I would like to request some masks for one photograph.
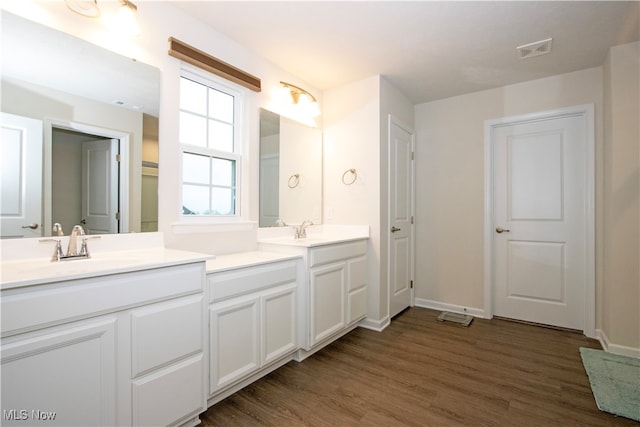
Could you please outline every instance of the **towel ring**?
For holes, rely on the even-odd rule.
[[[345,171],[342,176],[342,182],[346,185],[350,185],[354,183],[357,179],[357,173],[355,168],[352,168]],[[347,174],[349,173],[353,175],[350,181],[347,178]]]
[[[295,174],[291,175],[288,181],[288,186],[289,188],[293,188],[297,187],[300,181],[300,175],[298,174]]]

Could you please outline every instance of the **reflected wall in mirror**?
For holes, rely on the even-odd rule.
[[[316,224],[321,224],[322,190],[322,133],[320,129],[308,127],[262,108],[260,114],[260,190],[259,227],[271,227],[280,225],[284,222],[288,224],[299,224],[306,220],[311,220]]]
[[[31,165],[29,157],[23,157],[25,167],[3,170],[0,184],[3,197],[0,215],[2,238],[50,236],[53,223],[60,222],[67,234],[75,224],[83,224],[88,232],[95,234],[149,231],[157,231],[158,127],[160,73],[158,69],[122,56],[72,36],[1,10],[2,50],[2,164],[16,162],[8,156],[35,156]],[[27,147],[37,146],[40,150],[23,150]],[[40,204],[29,201],[40,200]]]

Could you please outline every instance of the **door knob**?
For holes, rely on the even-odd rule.
[[[391,231],[393,233],[394,233],[401,230],[401,228],[398,228],[394,226],[392,226]]]
[[[24,229],[29,228],[34,230],[38,228],[38,224],[36,223],[30,223],[32,224],[22,226],[21,228]]]
[[[509,229],[505,229],[501,227],[497,227],[496,230],[497,233],[510,232],[510,230]]]

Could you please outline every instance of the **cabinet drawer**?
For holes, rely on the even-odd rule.
[[[132,333],[132,376],[135,377],[149,370],[171,362],[179,358],[203,350],[203,295],[195,295],[175,300],[156,304],[134,310],[131,315]]]
[[[132,385],[133,399],[133,426],[164,426],[174,424],[200,412],[205,410],[203,363],[203,355],[199,354],[177,364],[134,381]]]
[[[309,267],[317,266],[347,259],[359,256],[365,255],[367,251],[367,241],[365,240],[355,241],[355,242],[330,245],[313,248],[310,250],[309,259]]]
[[[161,268],[132,273],[126,273],[38,286],[33,286],[30,290],[14,289],[2,292],[2,335],[6,336],[36,328],[48,326],[133,307],[147,303],[202,291],[205,269],[205,262],[191,264]]]
[[[256,291],[261,289],[291,282],[296,280],[296,260],[273,263],[263,265],[232,270],[208,275],[209,303],[223,300],[232,297]]]

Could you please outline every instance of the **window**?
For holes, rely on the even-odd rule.
[[[179,136],[182,152],[182,215],[190,215],[224,217],[239,217],[239,171],[241,163],[239,136],[239,114],[242,97],[241,92],[195,74],[183,72],[180,82],[180,107]]]

